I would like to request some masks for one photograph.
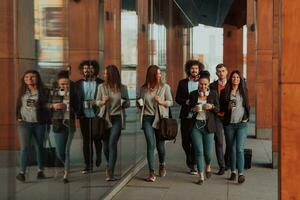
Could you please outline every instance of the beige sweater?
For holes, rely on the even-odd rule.
[[[169,106],[170,108],[173,104],[173,100],[170,87],[167,83],[163,84],[161,88],[159,88],[157,95],[160,96],[161,100],[166,101],[167,103],[167,107],[165,107],[161,105],[159,105],[159,107],[161,118],[169,118]],[[158,105],[156,102],[154,120],[152,126],[154,128],[158,129],[159,127],[159,116],[157,106]],[[142,87],[140,90],[140,98],[144,100],[146,89]],[[143,106],[141,112],[140,120],[141,126],[142,127],[143,118],[145,111],[145,106]],[[142,101],[144,102],[146,101]]]
[[[106,120],[108,124],[108,128],[112,128],[112,124],[110,120],[110,115],[118,114],[120,113],[121,114],[122,124],[122,128],[125,128],[125,111],[124,109],[129,107],[131,105],[130,104],[127,87],[125,85],[121,85],[121,91],[119,95],[116,94],[112,94],[112,93],[108,87],[103,83],[98,86],[98,90],[96,99],[96,103],[100,108],[100,110],[98,116],[100,117],[104,117]],[[103,96],[107,96],[115,98],[119,96],[119,100],[120,104],[118,105],[116,104],[117,100],[113,98],[113,102],[108,101],[105,105],[101,105],[100,102],[101,101]],[[125,102],[124,102],[121,107],[121,99],[125,100]]]

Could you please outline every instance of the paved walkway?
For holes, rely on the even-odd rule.
[[[246,180],[244,184],[240,185],[227,180],[230,175],[228,170],[223,176],[217,176],[215,173],[210,180],[204,182],[204,185],[200,185],[194,184],[198,177],[188,174],[184,162],[185,159],[183,151],[181,147],[181,141],[177,140],[176,144],[170,143],[167,144],[167,156],[166,160],[167,166],[167,176],[163,178],[157,178],[157,181],[153,183],[149,183],[144,181],[148,174],[148,170],[146,165],[115,197],[114,200],[189,200],[198,199],[213,200],[274,200],[278,199],[277,190],[278,192],[278,180],[277,176],[278,170],[270,168],[272,156],[271,147],[271,141],[252,139],[254,138],[248,138],[246,146],[248,148],[252,148],[253,152],[253,157],[252,168],[245,172]],[[218,169],[215,156],[213,156],[212,169],[216,173]],[[250,131],[254,129],[253,124],[251,124]]]

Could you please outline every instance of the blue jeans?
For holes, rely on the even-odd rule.
[[[117,158],[117,147],[119,139],[121,133],[122,123],[121,115],[113,115],[115,116],[111,116],[111,120],[112,126],[109,131],[109,137],[104,140],[103,143],[104,152],[107,162],[107,169],[110,170],[114,175],[114,170]]]
[[[247,138],[248,130],[248,123],[237,123],[235,124],[228,124],[230,125],[224,127],[224,129],[226,136],[228,140],[228,144],[230,148],[230,164],[231,170],[232,172],[236,170],[236,165],[238,169],[238,173],[243,173],[244,169],[244,146]]]
[[[165,162],[165,141],[159,141],[158,138],[158,130],[153,128],[152,125],[152,124],[154,120],[154,116],[150,116],[144,115],[143,118],[143,128],[146,140],[147,146],[147,159],[148,163],[149,171],[154,172],[155,166],[154,152],[155,146],[155,144],[158,152],[159,160],[160,164],[164,164]]]
[[[37,159],[38,167],[41,171],[43,169],[44,159],[43,161],[44,147],[44,141],[46,128],[46,124],[36,123],[25,122],[21,122],[18,129],[20,148],[20,157],[21,171],[25,173],[26,172],[27,162],[30,152],[32,138],[34,138],[34,144],[37,154]]]
[[[204,159],[207,166],[208,165],[209,165],[211,161],[211,156],[214,139],[214,135],[213,133],[209,133],[207,127],[204,123],[200,121],[196,121],[193,129],[191,134],[193,145],[195,150],[195,154],[197,167],[198,172],[203,172],[204,170]]]
[[[58,158],[64,165],[64,168],[67,172],[70,168],[70,149],[72,141],[74,136],[74,132],[67,128],[62,133],[58,133],[54,132],[54,138],[56,145],[56,154]]]

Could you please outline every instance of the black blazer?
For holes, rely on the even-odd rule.
[[[213,82],[212,82],[209,87],[210,87],[210,90],[214,90],[218,92],[218,80],[217,80]]]
[[[214,90],[210,90],[209,96],[207,98],[207,103],[213,104],[215,106],[214,109],[206,111],[207,117],[207,125],[209,133],[213,133],[216,132],[216,123],[215,121],[216,113],[218,113],[220,108],[219,102],[219,98],[217,92]],[[197,105],[198,101],[198,98],[199,94],[197,89],[196,91],[191,92],[189,96],[190,103],[189,110],[190,110]],[[197,113],[194,113],[193,118],[195,124],[196,121]]]
[[[84,79],[79,79],[81,80],[76,81],[74,85],[75,90],[75,94],[74,96],[76,100],[75,100],[74,104],[76,104],[75,109],[76,109],[76,113],[77,117],[82,117],[86,116],[84,114],[84,94],[82,81],[83,83]],[[96,78],[96,89],[94,99],[96,99],[98,89],[97,89],[99,84],[103,83],[103,80],[99,78]],[[95,114],[97,114],[99,111],[99,107],[95,105],[94,104],[93,109]]]
[[[223,122],[224,126],[230,125],[231,115],[232,110],[230,109],[229,108],[230,96],[229,92],[225,89],[221,91],[220,98],[220,108],[221,112],[224,112],[224,118]],[[245,110],[243,118],[243,120],[248,120],[249,118],[250,108],[248,100],[248,95],[247,88],[243,89],[245,90],[246,99],[247,100],[243,99],[243,105]]]
[[[179,84],[178,85],[175,100],[180,106],[181,104],[180,116],[178,116],[182,119],[186,118],[188,116],[189,112],[189,107],[190,106],[186,105],[186,102],[189,98],[188,84],[189,80],[187,77],[186,79],[180,80]]]

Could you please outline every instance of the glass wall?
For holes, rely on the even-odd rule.
[[[138,122],[139,122],[137,113],[138,111],[135,104],[136,100],[137,80],[137,75],[136,71],[138,60],[138,50],[137,46],[138,38],[138,16],[136,10],[137,10],[136,6],[137,2],[134,0],[122,0],[121,15],[121,67],[120,65],[121,73],[121,77],[122,83],[127,87],[130,105],[125,111],[125,127],[122,131],[120,142],[120,168],[122,176],[131,169],[135,166],[137,159],[136,151],[137,131]]]
[[[43,199],[98,199],[104,197],[127,173],[131,173],[135,166],[146,158],[146,141],[140,125],[139,109],[136,108],[136,97],[146,77],[147,66],[154,64],[161,68],[165,81],[170,82],[176,82],[175,78],[167,72],[174,70],[180,71],[179,78],[183,77],[183,71],[182,67],[186,59],[190,58],[191,31],[190,26],[183,20],[184,16],[172,1],[145,0],[141,1],[132,0],[112,1],[95,0],[91,1],[61,0],[15,0],[16,9],[14,9],[16,59],[15,66],[17,83],[13,90],[15,98],[10,101],[20,103],[16,110],[19,114],[18,120],[13,122],[15,130],[14,136],[11,140],[12,147],[4,152],[7,160],[2,172],[7,175],[7,185],[0,197],[12,199],[30,199],[34,196]],[[109,179],[111,174],[112,159],[107,159],[107,152],[116,152],[111,147],[110,139],[112,132],[112,128],[106,130],[107,137],[99,140],[99,117],[105,118],[108,112],[108,120],[113,120],[113,115],[104,109],[103,114],[101,107],[105,94],[101,94],[99,79],[107,83],[108,65],[116,65],[120,74],[122,85],[126,87],[128,92],[128,97],[121,95],[123,101],[128,100],[130,104],[124,110],[124,125],[118,138],[114,141],[117,146],[117,153],[113,180]],[[178,51],[180,55],[172,54],[168,46],[173,40],[182,45]],[[180,58],[178,65],[171,65],[167,55]],[[168,30],[175,27],[177,31],[174,39]],[[172,85],[172,92],[176,89]]]

